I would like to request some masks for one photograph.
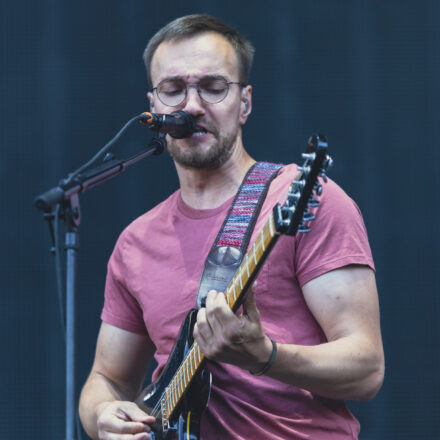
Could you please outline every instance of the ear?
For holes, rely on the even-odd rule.
[[[240,116],[239,121],[242,126],[246,123],[247,119],[250,114],[252,110],[252,86],[248,85],[244,87],[243,87],[241,95],[241,103]]]
[[[147,98],[149,103],[150,111],[154,112],[154,95],[150,92],[147,93]]]

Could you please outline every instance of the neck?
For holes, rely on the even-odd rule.
[[[234,148],[230,158],[219,168],[214,170],[206,169],[202,169],[186,168],[177,163],[175,163],[180,183],[181,193],[183,201],[192,208],[199,209],[210,209],[218,207],[228,199],[235,195],[242,181],[248,170],[256,161],[245,151],[240,138]]]

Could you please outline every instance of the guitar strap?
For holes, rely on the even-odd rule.
[[[257,219],[267,194],[270,183],[276,176],[283,165],[264,162],[256,162],[248,171],[242,182],[229,211],[209,253],[204,266],[197,296],[196,305],[198,309],[205,306],[206,296],[210,290],[224,292],[242,262]]]

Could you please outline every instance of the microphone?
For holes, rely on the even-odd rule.
[[[161,114],[145,112],[140,115],[140,122],[146,125],[150,128],[161,133],[166,133],[177,139],[190,137],[194,132],[196,127],[196,123],[193,117],[188,113],[181,110],[172,112],[171,114]]]

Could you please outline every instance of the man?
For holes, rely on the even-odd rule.
[[[130,225],[121,235],[109,262],[104,306],[94,365],[80,397],[80,414],[84,427],[93,439],[147,439],[154,418],[141,411],[133,401],[140,391],[145,373],[153,355],[158,363],[153,379],[162,371],[186,313],[193,306],[205,259],[244,176],[255,162],[243,148],[242,129],[252,109],[252,91],[248,78],[252,57],[252,46],[233,29],[208,15],[193,15],[175,20],[156,34],[147,47],[145,57],[149,79],[153,87],[148,96],[152,112],[162,113],[183,110],[191,114],[197,122],[196,132],[189,138],[176,140],[168,137],[168,150],[174,160],[181,189]],[[245,301],[242,315],[236,316],[228,308],[223,293],[210,292],[205,306],[198,314],[193,336],[208,360],[207,366],[214,376],[210,402],[201,422],[201,439],[357,439],[359,425],[342,400],[369,400],[376,394],[383,380],[384,362],[380,331],[378,302],[372,260],[363,223],[356,205],[331,180],[325,186],[320,207],[309,234],[295,237],[281,237],[259,274],[256,285]],[[284,168],[272,183],[251,239],[251,244],[275,203],[285,197],[288,185],[296,173],[296,167],[291,165]],[[278,344],[274,362],[266,369],[274,349],[270,337]],[[252,375],[263,369],[267,370],[263,376]]]

